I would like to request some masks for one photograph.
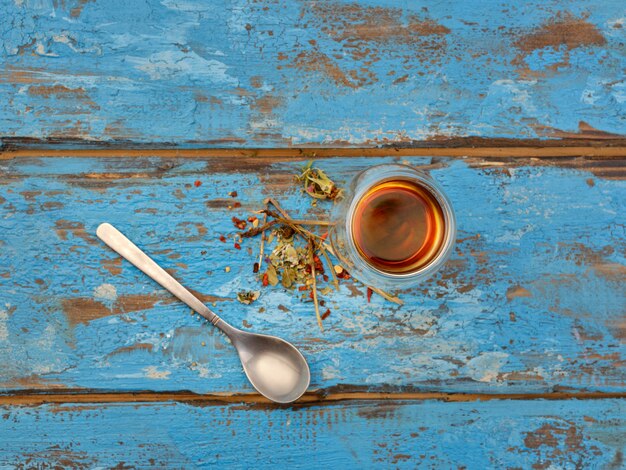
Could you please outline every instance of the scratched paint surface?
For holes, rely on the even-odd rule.
[[[625,443],[622,437],[626,433],[625,408],[622,400],[550,402],[538,401],[470,403],[348,402],[337,406],[294,408],[257,409],[239,405],[196,407],[183,404],[51,405],[34,408],[0,408],[0,465],[22,463],[27,467],[41,465],[80,468],[108,467],[199,468],[219,464],[234,468],[274,468],[276,464],[304,468],[355,468],[389,466],[395,468],[582,468],[622,468]],[[33,429],[37,429],[37,437],[33,439]]]
[[[148,0],[143,2],[71,0],[0,0],[0,95],[0,137],[52,138],[210,146],[271,146],[317,144],[350,144],[371,145],[463,136],[523,138],[576,136],[579,131],[626,135],[625,28],[626,14],[622,0],[589,1],[479,1],[471,5],[453,0],[412,2],[387,0],[339,1],[260,1]]]
[[[310,217],[314,210],[292,180],[302,162],[213,159],[201,160],[51,158],[3,161],[0,168],[0,384],[5,390],[72,386],[112,389],[194,390],[198,392],[251,391],[234,351],[221,335],[199,322],[190,312],[95,238],[95,227],[104,220],[116,225],[184,283],[202,293],[220,315],[240,328],[283,336],[300,347],[311,364],[313,389],[346,384],[357,388],[382,389],[397,387],[452,391],[529,392],[563,388],[623,391],[625,382],[624,357],[626,292],[625,227],[626,181],[600,178],[589,172],[546,166],[502,166],[479,160],[409,158],[404,161],[426,169],[445,187],[458,214],[458,249],[443,271],[419,288],[399,294],[407,304],[400,308],[375,295],[368,304],[363,287],[350,282],[326,299],[332,312],[321,334],[316,324],[312,304],[301,300],[298,293],[281,288],[263,289],[252,271],[252,258],[257,254],[258,240],[245,241],[238,251],[230,238],[222,244],[218,237],[235,233],[231,216],[243,216],[260,207],[265,196],[277,197],[294,217]],[[369,164],[397,161],[390,158],[334,158],[317,162],[341,183]],[[239,289],[262,289],[260,300],[247,307],[234,300]],[[320,202],[316,212],[323,217],[331,206]],[[240,201],[242,208],[228,210],[233,201]],[[239,192],[237,200],[227,196],[233,189]]]

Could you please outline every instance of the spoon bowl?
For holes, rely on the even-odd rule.
[[[276,403],[290,403],[299,398],[308,388],[310,381],[310,372],[306,361],[300,352],[291,344],[277,337],[246,332],[238,330],[235,334],[229,336],[238,352],[243,368],[250,382],[263,395]]]
[[[96,231],[99,238],[115,251],[130,262],[227,335],[238,352],[244,370],[251,383],[262,395],[277,403],[289,403],[298,399],[306,390],[310,381],[310,372],[307,362],[299,351],[291,344],[277,337],[242,331],[228,324],[212,311],[113,226],[103,222]]]

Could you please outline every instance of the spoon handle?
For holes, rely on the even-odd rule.
[[[208,320],[215,326],[222,327],[216,324],[221,320],[219,316],[214,313],[201,301],[177,281],[124,235],[109,223],[103,223],[97,229],[96,233],[99,238],[111,248],[187,305],[193,310]]]

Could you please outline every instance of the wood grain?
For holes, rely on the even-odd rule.
[[[599,145],[592,141],[576,142],[580,145],[565,145],[564,141],[552,142],[525,140],[508,141],[501,139],[463,139],[442,142],[437,147],[431,142],[421,145],[378,147],[312,147],[290,148],[240,148],[236,149],[220,148],[168,148],[136,145],[129,147],[127,142],[122,147],[110,142],[104,147],[97,143],[90,145],[85,141],[25,142],[14,142],[4,138],[4,145],[0,147],[0,160],[19,158],[67,157],[90,158],[140,157],[179,158],[237,158],[244,166],[247,159],[323,158],[336,157],[440,156],[449,157],[475,157],[498,160],[505,159],[510,162],[520,158],[560,159],[559,164],[563,164],[569,159],[621,159],[626,156],[626,141],[619,141],[612,145]]]
[[[624,10],[622,1],[476,2],[371,0],[366,2],[297,0],[183,1],[0,0],[0,333],[0,468],[260,467],[339,468],[623,468],[625,451],[626,237],[626,113],[624,107]],[[325,299],[332,310],[323,335],[317,328],[310,303],[281,288],[265,290],[255,304],[245,307],[234,300],[238,290],[260,288],[248,262],[258,247],[253,239],[234,249],[231,217],[257,209],[268,195],[277,198],[297,217],[326,217],[329,205],[310,206],[293,185],[293,174],[310,158],[343,184],[363,166],[402,160],[427,170],[444,185],[457,210],[460,228],[455,255],[441,273],[417,289],[400,293],[406,304],[400,308],[375,297],[368,303],[362,286],[350,281]],[[311,363],[312,389],[295,405],[279,408],[252,391],[228,342],[96,240],[95,227],[104,220],[114,223],[237,327],[281,335],[299,345]]]
[[[53,404],[36,407],[0,407],[0,466],[23,468],[92,468],[96,467],[115,468],[205,468],[218,465],[234,468],[321,468],[387,467],[400,468],[622,468],[624,460],[626,424],[623,399],[594,401],[508,401],[481,403],[393,402],[384,401],[344,402],[335,406],[316,406],[257,409],[243,404],[217,405],[169,403],[133,404]]]
[[[186,284],[202,293],[222,317],[245,329],[278,334],[298,345],[312,364],[312,390],[344,385],[346,391],[468,393],[624,392],[625,225],[623,208],[626,200],[623,159],[499,159],[424,157],[351,158],[335,157],[316,162],[343,185],[359,169],[376,163],[404,161],[430,172],[446,189],[457,212],[459,227],[456,253],[442,272],[419,288],[400,293],[406,305],[397,307],[376,296],[368,303],[362,286],[346,282],[339,293],[326,296],[331,312],[323,335],[316,326],[311,304],[281,288],[263,290],[260,300],[248,307],[233,300],[239,290],[260,288],[249,260],[258,248],[255,240],[246,241],[240,251],[218,239],[235,233],[231,218],[259,208],[265,196],[277,197],[295,217],[325,217],[331,207],[321,203],[316,209],[300,193],[292,178],[307,158],[247,158],[199,157],[194,159],[118,157],[114,158],[17,158],[0,163],[0,293],[0,355],[2,386],[6,391],[80,388],[123,391],[142,390],[232,394],[251,392],[234,352],[224,338],[202,324],[136,270],[118,258],[94,237],[96,225],[105,220],[115,224]],[[242,208],[228,210],[236,200]],[[237,200],[227,195],[237,189]]]
[[[60,389],[20,390],[0,394],[0,405],[33,407],[48,404],[112,404],[145,403],[183,403],[198,406],[211,406],[238,403],[261,409],[275,409],[284,406],[272,402],[258,393],[216,393],[202,394],[186,391],[163,392],[145,391],[109,391],[98,389]],[[626,399],[626,392],[587,392],[581,391],[538,393],[455,393],[410,391],[406,386],[404,391],[371,391],[364,387],[342,385],[306,392],[303,396],[288,406],[297,408],[314,405],[327,406],[341,402],[374,401],[378,400],[391,401],[437,401],[451,403],[484,402],[505,400],[512,401],[528,401],[535,400],[544,401]],[[356,391],[360,388],[364,391]]]
[[[564,0],[519,2],[482,0],[469,8],[461,2],[391,0],[355,1],[215,1],[188,0],[184,2],[151,0],[137,4],[116,0],[101,2],[77,0],[29,2],[1,0],[3,43],[0,53],[0,94],[0,138],[8,143],[40,141],[54,146],[71,142],[135,146],[244,147],[417,145],[472,137],[513,139],[622,142],[626,134],[624,106],[624,11],[620,0],[569,2]]]

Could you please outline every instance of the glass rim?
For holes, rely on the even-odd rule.
[[[351,253],[352,257],[360,261],[359,271],[371,280],[380,282],[381,281],[396,285],[411,283],[428,278],[438,270],[448,259],[455,243],[456,233],[456,218],[451,203],[439,183],[428,174],[412,166],[401,164],[382,164],[368,168],[357,175],[353,181],[355,190],[347,210],[345,218],[342,222],[345,226],[347,247]],[[416,183],[425,189],[434,197],[441,207],[444,220],[445,231],[442,243],[438,251],[428,263],[415,270],[404,273],[392,273],[384,271],[367,262],[359,252],[352,235],[353,219],[356,208],[362,197],[373,187],[390,180],[402,180]]]

